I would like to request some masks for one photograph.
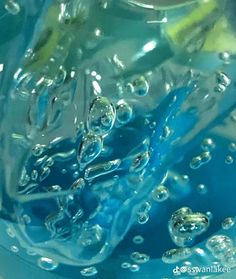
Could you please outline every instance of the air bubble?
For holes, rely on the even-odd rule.
[[[142,213],[137,213],[137,219],[138,223],[142,225],[147,223],[149,219],[149,217],[148,213],[144,212],[140,212]]]
[[[229,155],[227,155],[225,159],[225,163],[228,164],[232,164],[234,161],[233,157]]]
[[[14,245],[10,247],[11,252],[16,253],[20,252],[19,251],[19,248],[16,246]]]
[[[132,108],[123,100],[120,100],[117,104],[116,110],[116,114],[117,120],[120,124],[125,124],[129,122],[131,120],[133,112]]]
[[[74,182],[73,183],[71,186],[71,190],[76,191],[81,191],[85,186],[85,182],[83,178],[80,178],[78,179]]]
[[[147,151],[139,154],[135,157],[129,170],[131,171],[129,172],[139,172],[143,170],[147,165],[149,161],[150,157],[150,153],[151,152]]]
[[[199,155],[200,156],[193,157],[190,163],[190,168],[194,169],[198,169],[199,168],[203,165],[208,163],[208,161],[209,163],[211,159],[211,155],[210,152],[204,152]]]
[[[192,250],[189,248],[179,248],[175,249],[172,249],[165,252],[162,256],[162,260],[164,263],[171,264],[176,263],[180,261],[186,260],[188,258],[192,255]]]
[[[197,185],[197,190],[199,194],[206,194],[207,192],[207,188],[204,184],[201,184]]]
[[[230,85],[231,81],[231,79],[223,72],[219,72],[216,74],[216,78],[217,86],[215,87],[215,91],[219,93],[224,93],[229,85]]]
[[[16,236],[14,231],[13,228],[8,227],[6,230],[6,234],[7,233],[9,237],[14,238],[16,237],[14,236]]]
[[[231,60],[231,57],[230,53],[226,52],[221,52],[219,55],[219,59],[223,61],[225,64],[229,64]]]
[[[227,236],[223,235],[216,235],[211,237],[207,240],[206,245],[207,249],[210,251],[215,258],[220,259],[224,258],[225,255],[227,251],[233,247],[233,243],[231,239]]]
[[[212,139],[210,138],[206,138],[202,141],[201,146],[201,148],[205,151],[213,151],[211,150],[215,149],[216,145]]]
[[[138,272],[140,270],[140,266],[136,264],[134,264],[130,266],[129,269],[131,272]]]
[[[42,154],[45,150],[45,145],[37,144],[32,148],[32,154],[37,157],[41,155],[42,155]]]
[[[99,225],[95,225],[91,227],[85,227],[80,234],[79,238],[79,242],[85,247],[97,244],[97,243],[101,242],[103,235],[103,230]]]
[[[133,237],[133,243],[136,244],[142,244],[144,242],[144,238],[140,235],[137,235]]]
[[[142,264],[148,262],[150,260],[150,256],[146,254],[137,252],[133,252],[130,257],[134,262],[138,264]]]
[[[121,268],[126,269],[130,268],[131,264],[127,262],[123,262],[121,265]]]
[[[42,269],[47,270],[45,271],[50,271],[54,270],[58,267],[58,263],[51,259],[46,257],[42,257],[38,259],[38,266]]]
[[[225,219],[224,220],[222,223],[222,229],[227,230],[231,228],[233,225],[234,227],[235,221],[235,219],[231,217],[229,217]]]
[[[134,93],[138,96],[146,96],[148,94],[149,88],[149,84],[145,78],[145,77],[142,76],[133,81],[133,84],[132,82]]]
[[[170,235],[175,244],[179,246],[185,246],[190,242],[197,236],[203,233],[208,229],[209,225],[209,221],[208,217],[204,214],[196,212],[197,213],[193,213],[191,209],[186,207],[180,209],[173,213],[169,222],[168,226]]]
[[[236,144],[233,142],[232,141],[229,145],[228,150],[231,152],[236,152]]]
[[[161,185],[157,187],[153,190],[152,195],[153,200],[154,200],[158,202],[162,202],[168,199],[169,195],[169,190],[163,185]]]
[[[85,268],[80,271],[81,275],[87,277],[95,276],[98,272],[96,268],[97,267],[92,266],[90,267]]]
[[[98,98],[94,99],[90,107],[87,123],[88,130],[93,134],[97,135],[98,136],[103,136],[109,133],[113,127],[116,115],[116,112],[114,106],[110,103],[108,99],[104,97],[96,97]]]
[[[5,7],[5,8],[10,14],[15,15],[19,13],[21,9],[19,4],[16,1],[12,0],[6,0]]]

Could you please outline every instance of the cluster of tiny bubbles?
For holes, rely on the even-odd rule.
[[[222,229],[227,230],[234,226],[235,222],[235,218],[231,217],[228,217],[224,219],[222,223]]]
[[[159,186],[155,188],[152,192],[152,198],[153,200],[158,202],[162,202],[168,199],[169,197],[169,192],[168,188],[163,185],[159,185]]]
[[[145,77],[144,76],[140,76],[131,83],[128,83],[126,86],[126,91],[129,92],[136,94],[138,96],[142,97],[147,95],[149,91],[149,84]]]
[[[132,260],[136,263],[139,264],[143,264],[149,261],[150,260],[150,256],[144,253],[137,252],[133,252],[130,256],[131,260]]]
[[[123,100],[119,100],[116,107],[116,120],[117,120],[119,124],[126,124],[132,119],[133,111],[132,107],[125,101]]]
[[[137,236],[134,236],[132,240],[134,244],[142,244],[144,242],[144,238],[140,235],[135,235]]]
[[[5,6],[4,6],[5,8],[8,12],[9,13],[13,15],[15,15],[19,13],[21,9],[19,3],[18,3],[14,0],[6,0],[5,2]]]
[[[197,185],[197,191],[198,193],[203,195],[207,193],[207,188],[204,184],[201,184]]]
[[[172,239],[177,246],[186,246],[197,236],[203,233],[208,229],[209,225],[209,219],[205,214],[197,212],[194,213],[190,208],[186,207],[182,207],[173,213],[169,222],[168,227],[170,235]]]
[[[216,75],[216,79],[217,85],[214,90],[219,93],[224,93],[230,84],[231,82],[231,80],[226,73],[222,72],[217,72]]]
[[[192,254],[192,250],[190,248],[184,247],[186,248],[177,248],[171,249],[163,253],[162,258],[162,260],[164,263],[171,264],[188,259]]]
[[[222,235],[214,235],[207,240],[206,245],[207,248],[216,259],[222,260],[225,256],[228,250],[231,250],[229,249],[233,248],[233,241],[228,236]]]
[[[44,257],[40,257],[37,262],[39,267],[42,269],[47,270],[45,271],[50,271],[54,270],[58,267],[58,263],[52,259],[50,258]]]
[[[80,273],[82,276],[88,277],[95,276],[98,272],[96,268],[97,267],[92,266],[90,267],[88,267],[81,270]]]
[[[231,155],[227,155],[225,158],[225,163],[229,165],[233,163],[234,161],[233,157]]]
[[[93,135],[88,135],[84,137],[84,138],[79,149],[78,159],[79,163],[83,166],[89,164],[99,156],[103,148],[103,139],[101,136]]]
[[[190,163],[190,168],[193,169],[197,169],[201,167],[202,165],[206,164],[211,161],[211,156],[210,152],[206,151],[207,152],[203,152],[198,156],[193,157]]]
[[[19,248],[17,246],[13,245],[10,247],[11,252],[16,253],[20,252],[19,251]]]
[[[87,122],[87,127],[90,133],[93,134],[100,136],[104,136],[110,132],[113,127],[116,116],[116,112],[114,107],[112,103],[105,97],[98,97],[93,100],[93,101],[90,107]]]
[[[236,144],[233,142],[232,141],[229,145],[228,150],[231,152],[236,152]]]
[[[203,140],[201,144],[201,147],[203,151],[213,151],[211,150],[215,149],[216,145],[214,141],[212,141],[214,140],[210,138],[207,138],[203,139]]]

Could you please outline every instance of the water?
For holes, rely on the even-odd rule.
[[[19,279],[24,278],[28,273],[35,278],[110,278],[172,278],[175,265],[207,267],[218,260],[220,265],[233,269],[236,265],[235,234],[235,159],[236,143],[235,123],[236,27],[234,13],[236,7],[233,0],[214,0],[202,1],[168,0],[164,1],[146,0],[69,0],[50,1],[46,0],[4,0],[0,5],[0,68],[1,142],[0,229],[2,233],[0,239],[0,275],[5,279],[15,279],[11,266],[17,266]]]

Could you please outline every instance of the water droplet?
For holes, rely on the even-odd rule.
[[[121,268],[126,269],[130,268],[131,264],[127,262],[123,262],[121,265]]]
[[[139,96],[146,96],[148,94],[149,88],[149,84],[145,78],[145,77],[142,76],[133,81],[132,86],[133,84],[133,89],[135,94]]]
[[[149,151],[145,151],[145,152],[138,154],[134,159],[131,166],[130,167],[130,172],[139,172],[143,170],[147,165],[149,161],[150,157],[150,153]]]
[[[38,259],[38,266],[42,269],[47,270],[45,271],[50,271],[54,270],[58,267],[58,263],[51,259],[46,257],[42,257]]]
[[[133,237],[133,243],[136,244],[142,244],[144,242],[144,238],[140,235],[137,235]]]
[[[117,120],[120,124],[125,124],[129,122],[131,120],[133,112],[132,108],[123,100],[120,100],[117,104],[116,110],[116,114]]]
[[[134,264],[130,266],[129,269],[131,272],[138,272],[140,270],[140,266],[136,264]]]
[[[216,146],[214,142],[211,138],[206,138],[202,141],[201,145],[201,148],[205,151],[213,151],[211,150],[215,149]]]
[[[230,152],[236,152],[236,144],[232,142],[230,143],[228,148]]]
[[[158,202],[162,202],[168,199],[169,195],[169,190],[163,185],[161,185],[157,187],[153,190],[152,194],[152,198],[156,201]]]
[[[235,223],[235,219],[231,217],[227,217],[227,219],[226,217],[222,223],[222,228],[225,230],[227,230],[231,228]]]
[[[206,194],[207,192],[207,188],[204,184],[201,184],[197,185],[197,190],[199,194]]]
[[[103,141],[102,137],[97,136],[93,135],[87,135],[83,140],[79,151],[79,155],[78,158],[79,162],[82,166],[82,167],[90,163],[98,157],[102,150],[103,146]]]
[[[233,157],[229,155],[227,155],[225,159],[225,163],[228,164],[232,164],[234,161]]]
[[[137,213],[137,220],[139,224],[146,224],[148,222],[149,218],[149,216],[147,212],[139,212],[141,213]]]
[[[94,99],[90,107],[89,114],[87,122],[87,126],[89,130],[92,134],[103,136],[109,133],[112,128],[114,124],[116,113],[114,106],[110,103],[108,99],[104,97],[96,97],[98,98]]]
[[[5,8],[10,14],[15,15],[19,13],[21,9],[19,4],[16,1],[12,0],[6,0],[5,7]]]
[[[19,248],[17,246],[13,245],[14,246],[11,246],[10,250],[14,253],[18,253],[19,252]]]
[[[81,275],[86,277],[95,276],[98,272],[96,268],[97,267],[92,266],[90,267],[85,268],[80,271]]]
[[[142,264],[148,262],[150,260],[150,256],[146,254],[137,252],[133,252],[130,257],[134,262],[138,264]]]
[[[191,256],[192,254],[192,250],[189,248],[178,248],[176,249],[172,249],[165,252],[162,256],[162,260],[164,263],[171,264],[181,261],[185,260]]]
[[[211,237],[207,240],[206,245],[207,249],[211,252],[214,257],[218,259],[222,259],[225,255],[228,250],[233,247],[233,243],[231,239],[227,236],[223,235],[216,235]]]

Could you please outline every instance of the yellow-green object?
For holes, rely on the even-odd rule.
[[[183,49],[187,49],[190,44],[194,45],[201,41],[201,50],[211,52],[221,52],[225,51],[236,52],[236,37],[228,24],[227,19],[224,15],[223,9],[220,5],[218,1],[214,0],[209,0],[208,2],[200,4],[198,7],[178,23],[170,24],[166,29],[167,34],[169,38],[175,46]]]

